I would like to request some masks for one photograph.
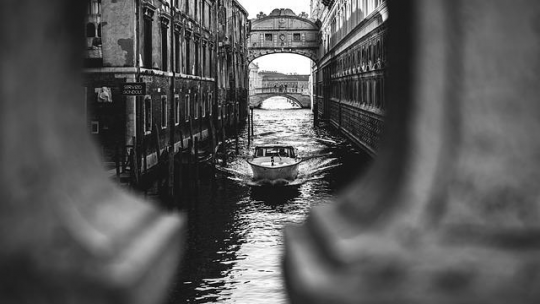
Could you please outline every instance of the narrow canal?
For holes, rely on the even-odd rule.
[[[356,149],[337,133],[320,127],[313,127],[313,118],[310,109],[256,109],[254,113],[255,144],[269,144],[277,142],[292,145],[298,148],[300,156],[325,155],[304,161],[299,169],[299,178],[287,187],[265,188],[251,182],[251,170],[245,159],[250,151],[247,146],[247,130],[243,130],[240,137],[240,154],[217,172],[215,182],[201,182],[200,195],[191,202],[187,249],[175,281],[171,289],[168,304],[193,303],[263,303],[274,304],[287,302],[282,276],[281,265],[283,246],[282,228],[286,225],[302,223],[313,206],[331,204],[338,190],[342,188],[369,164],[370,158],[363,152]],[[232,141],[229,149],[234,150]]]

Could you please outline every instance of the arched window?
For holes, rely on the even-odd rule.
[[[378,108],[380,107],[379,100],[379,90],[378,81],[376,78],[373,82],[373,91],[374,105],[377,109]]]
[[[144,123],[145,127],[144,128],[146,132],[151,132],[152,128],[152,103],[151,96],[147,95],[144,100]]]
[[[94,24],[92,23],[88,23],[86,26],[86,36],[91,38],[96,37],[96,28]]]
[[[102,24],[100,22],[97,27],[97,36],[95,37],[101,37]]]
[[[362,65],[364,68],[365,70],[365,66],[367,65],[367,51],[365,46],[363,46],[362,49]]]
[[[376,62],[378,62],[382,61],[381,56],[382,56],[381,51],[381,44],[380,40],[378,40],[376,46]],[[380,66],[379,67],[380,69]]]
[[[184,105],[184,110],[185,120],[186,122],[190,120],[191,110],[191,103],[190,96],[189,94],[185,94]]]
[[[167,96],[166,95],[162,95],[161,98],[161,109],[160,107],[161,113],[161,118],[160,116],[161,124],[161,128],[165,128],[167,127],[168,119],[168,108]]]
[[[207,103],[206,104],[207,100],[206,93],[203,93],[201,103],[202,103],[201,108],[201,115],[202,117],[206,117]]]

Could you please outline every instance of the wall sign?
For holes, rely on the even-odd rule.
[[[147,95],[146,94],[146,83],[142,82],[143,83],[125,83],[120,85],[120,90],[122,95],[127,96]]]

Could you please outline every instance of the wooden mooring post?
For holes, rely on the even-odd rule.
[[[193,172],[193,142],[191,138],[188,141],[188,154],[187,165],[186,184],[188,193],[192,192],[191,191],[191,187],[192,181],[191,183]]]
[[[176,180],[175,184],[174,201],[177,206],[181,208],[183,207],[183,175],[182,177],[183,171],[183,150],[179,149],[175,157],[175,170]]]
[[[195,137],[194,144],[194,169],[195,189],[198,194],[198,192],[200,184],[199,175],[199,151],[198,153],[199,147],[199,138],[197,137]]]
[[[175,205],[174,204],[174,197],[175,175],[175,155],[174,148],[173,146],[168,148],[168,185],[167,189],[168,193],[168,198],[171,202],[171,206]]]
[[[239,136],[238,119],[237,112],[236,111],[234,120],[235,126],[235,152],[237,156],[239,153]]]
[[[251,120],[250,118],[251,122],[250,131],[252,137],[254,137],[254,110],[253,106],[250,106],[250,114]]]
[[[251,125],[252,121],[251,123],[251,118],[248,112],[247,119],[247,131],[248,143],[248,147],[252,146],[251,145]]]

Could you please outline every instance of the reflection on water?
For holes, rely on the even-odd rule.
[[[201,183],[201,195],[192,202],[189,212],[189,222],[188,248],[170,295],[169,303],[286,303],[286,297],[281,272],[281,257],[283,250],[282,228],[286,225],[303,221],[312,207],[321,204],[331,204],[337,189],[341,188],[369,163],[369,157],[364,153],[356,150],[340,136],[326,130],[312,127],[312,115],[310,110],[255,110],[255,145],[279,143],[297,147],[301,156],[315,156],[301,163],[297,180],[286,186],[261,186],[251,181],[251,170],[245,159],[250,153],[246,141],[240,140],[241,154],[225,167],[217,171],[215,182]]]

